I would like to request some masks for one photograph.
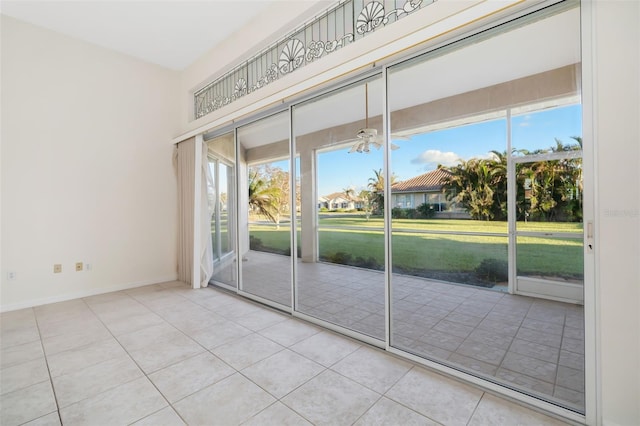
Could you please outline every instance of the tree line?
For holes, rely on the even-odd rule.
[[[563,159],[541,160],[516,164],[516,176],[517,184],[516,207],[517,220],[580,222],[582,218],[582,158],[564,158]],[[507,152],[491,151],[491,159],[473,158],[467,161],[461,160],[458,165],[450,167],[438,166],[449,171],[451,175],[445,179],[443,188],[448,198],[466,209],[472,219],[483,220],[507,220]],[[564,152],[577,151],[582,150],[582,138],[573,136],[574,143],[565,144],[556,138],[556,145],[548,149],[543,149],[532,151],[520,150],[514,151],[525,156]]]

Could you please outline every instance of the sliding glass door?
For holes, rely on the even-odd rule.
[[[300,192],[302,209],[299,221],[301,235],[299,260],[296,264],[296,310],[344,329],[353,331],[377,340],[385,340],[385,285],[384,264],[385,260],[383,182],[384,155],[382,131],[382,79],[375,77],[351,85],[293,107],[293,124],[296,152],[300,160]]]
[[[215,260],[213,281],[259,301],[400,354],[437,363],[572,410],[585,412],[583,279],[584,259],[582,212],[583,185],[580,77],[580,11],[577,2],[564,2],[426,53],[391,65],[270,115],[236,127],[232,133],[209,140],[209,162],[216,189],[212,196],[216,209],[212,226]]]
[[[390,312],[390,346],[462,370],[580,412],[584,410],[584,326],[583,301],[582,157],[580,87],[580,8],[565,7],[543,12],[533,20],[526,17],[387,69],[391,133],[409,137],[409,141],[395,141],[391,156],[392,186]]]

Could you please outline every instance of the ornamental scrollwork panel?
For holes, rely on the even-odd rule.
[[[353,11],[356,0],[347,0],[327,11],[324,15],[309,23],[301,30],[279,42],[280,49],[276,59],[273,54],[264,53],[255,57],[201,89],[194,94],[195,118],[200,118],[244,96],[253,92],[302,67],[355,42],[359,39],[414,12],[437,0],[393,0],[371,1],[363,5],[359,12]],[[333,22],[335,37],[324,40],[317,36],[310,40],[305,40],[305,30],[322,34],[321,19],[325,26],[327,22]],[[352,13],[350,27],[355,31],[345,32],[346,25],[342,15],[348,13]],[[260,64],[259,68],[264,70],[259,74],[254,70],[249,71],[249,63]],[[337,18],[337,10],[341,11],[341,19]],[[399,7],[385,7],[385,4],[392,4]],[[342,28],[338,26],[338,21],[342,21]],[[228,83],[234,77],[233,85]]]

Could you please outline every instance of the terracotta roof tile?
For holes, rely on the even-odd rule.
[[[391,188],[392,192],[413,192],[436,191],[440,190],[442,187],[444,178],[449,177],[452,173],[444,169],[436,169],[436,170],[420,175],[410,179],[393,184]]]

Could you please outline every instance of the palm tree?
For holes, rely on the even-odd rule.
[[[344,195],[347,200],[351,200],[354,198],[355,194],[355,190],[352,188],[346,188],[342,190]]]
[[[449,196],[465,207],[473,219],[479,219],[490,220],[496,218],[496,212],[501,210],[501,202],[496,202],[496,189],[499,183],[505,186],[500,192],[506,194],[506,169],[502,167],[502,159],[489,160],[475,158],[465,161],[461,159],[457,166],[446,168],[452,174],[444,179],[444,188],[450,194],[456,194]]]
[[[375,210],[380,212],[384,210],[384,192],[385,184],[384,175],[382,169],[377,169],[379,170],[374,170],[374,177],[368,179],[368,186],[370,189],[372,194],[374,211]],[[392,174],[390,182],[392,186],[397,181],[397,177]]]
[[[276,224],[279,210],[278,205],[280,197],[280,189],[274,186],[270,186],[260,175],[257,170],[250,170],[249,175],[249,206],[250,210],[257,214],[265,217]]]

